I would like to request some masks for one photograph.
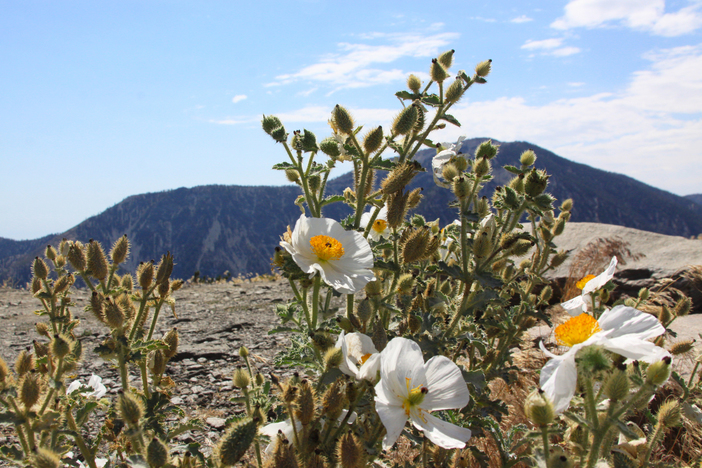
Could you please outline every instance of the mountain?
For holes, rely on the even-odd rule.
[[[301,211],[293,204],[300,192],[297,186],[257,187],[212,185],[131,196],[100,214],[90,218],[67,232],[34,240],[18,241],[0,238],[0,282],[7,280],[21,284],[31,278],[30,265],[33,258],[42,254],[46,244],[57,245],[62,238],[100,241],[107,252],[118,237],[126,233],[133,245],[126,268],[132,272],[139,261],[157,260],[168,250],[175,258],[174,277],[189,278],[196,272],[213,277],[229,271],[232,275],[269,272],[273,250],[288,225],[293,226]],[[481,193],[490,196],[496,185],[505,185],[513,176],[501,167],[507,164],[518,165],[520,153],[532,148],[537,155],[536,167],[545,169],[551,176],[549,190],[558,200],[573,199],[572,221],[606,223],[666,234],[688,237],[702,232],[702,207],[691,200],[652,187],[620,174],[611,173],[569,161],[546,150],[525,142],[500,143],[500,152],[492,161],[494,178]],[[415,211],[430,220],[439,218],[444,225],[456,218],[454,209],[448,208],[452,193],[434,184],[430,169],[434,150],[419,151],[416,158],[428,171],[417,175],[411,187],[424,187],[425,198]],[[328,182],[328,193],[340,193],[352,183],[352,175],[348,172]],[[324,216],[340,219],[348,214],[348,209],[339,203],[325,208]],[[463,141],[462,153],[472,154],[485,137]]]
[[[683,197],[694,202],[698,204],[702,205],[702,194],[690,194]]]

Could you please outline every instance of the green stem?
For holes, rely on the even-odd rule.
[[[354,306],[354,295],[352,294],[347,294],[346,299],[347,305],[346,310],[347,308],[347,318],[349,318],[350,319],[353,314]]]
[[[548,463],[549,461],[550,449],[549,443],[548,426],[546,425],[542,425],[541,430],[542,439],[544,450],[544,457],[546,468],[550,468]]]
[[[129,338],[129,343],[133,342],[134,339],[143,317],[149,297],[157,287],[157,284],[146,291],[142,291],[143,295],[140,303],[140,307],[135,320],[130,331]]]
[[[648,465],[653,449],[657,444],[660,438],[664,432],[664,427],[660,422],[656,424],[653,435],[649,441],[641,466],[644,467],[648,466]]]
[[[164,298],[161,298],[157,303],[155,309],[151,322],[151,323],[147,337],[147,340],[151,340],[154,332],[157,320],[159,316],[160,310],[164,302]]]
[[[139,364],[141,372],[142,383],[145,397],[148,399],[150,398],[149,384],[148,379],[146,359],[142,359]]]
[[[313,325],[312,327],[311,317],[308,304],[308,287],[302,287],[302,298],[301,303],[305,316],[310,331],[314,330]]]
[[[318,274],[314,279],[312,301],[312,323],[311,327],[313,330],[316,329],[318,313],[319,305],[319,295],[321,283],[321,278]]]
[[[52,386],[44,400],[43,404],[39,412],[37,413],[40,418],[44,413],[48,407],[49,403],[52,399],[56,389]],[[54,375],[53,380],[57,382],[61,379],[61,375],[63,371],[63,358],[59,358],[57,367],[56,372]]]
[[[25,456],[29,456],[30,452],[30,446],[26,438],[23,430],[21,424],[15,424],[15,428],[17,432]],[[8,395],[8,402],[14,411],[17,416],[19,416],[20,412],[18,407],[13,397]],[[25,424],[29,425],[29,420]]]
[[[72,414],[70,406],[65,413],[67,423],[70,428],[75,434],[73,437],[80,451],[86,462],[90,468],[97,468],[93,453],[87,446],[83,438]]]

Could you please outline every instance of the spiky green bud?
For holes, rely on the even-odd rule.
[[[451,68],[453,61],[453,56],[456,50],[452,49],[441,54],[438,58],[439,63],[447,70]]]
[[[379,149],[383,141],[383,131],[382,126],[378,126],[367,133],[364,138],[363,145],[365,151],[369,154],[373,153]]]
[[[447,89],[445,93],[445,98],[446,102],[452,104],[458,102],[461,97],[462,97],[464,93],[463,82],[462,80],[457,78]]]
[[[462,200],[466,198],[470,194],[473,182],[463,176],[459,176],[454,178],[451,185],[452,190],[457,199]]]
[[[676,304],[674,311],[675,316],[680,317],[688,315],[691,309],[692,303],[690,298],[686,296],[682,296]]]
[[[179,341],[179,334],[177,328],[174,328],[167,333],[163,338],[164,343],[169,347],[163,350],[165,358],[169,359],[173,357],[177,354]]]
[[[39,257],[35,257],[32,267],[32,272],[35,277],[41,280],[46,280],[49,271],[47,266],[43,259]]]
[[[460,172],[454,164],[449,162],[444,165],[442,169],[442,176],[446,181],[451,182],[457,177],[459,176]]]
[[[417,105],[412,104],[401,111],[394,120],[392,130],[395,135],[406,135],[412,131],[418,116]]]
[[[40,399],[43,385],[42,384],[41,375],[37,372],[27,372],[21,379],[19,386],[19,399],[27,410],[31,409]]]
[[[281,126],[275,129],[271,132],[271,137],[277,142],[281,143],[286,142],[288,138],[288,134],[285,130],[285,128]]]
[[[72,273],[61,276],[56,282],[54,286],[54,294],[60,294],[64,292],[70,288],[74,283],[75,279]]]
[[[546,426],[554,421],[555,417],[555,410],[553,404],[540,388],[527,396],[524,405],[524,411],[526,415],[532,423],[539,427]]]
[[[113,264],[117,265],[125,261],[129,253],[130,245],[126,234],[117,239],[114,244],[112,248],[110,253],[112,260]]]
[[[60,455],[52,450],[47,448],[41,447],[37,447],[36,451],[31,455],[32,463],[31,467],[38,468],[58,468],[61,466]]]
[[[61,359],[70,353],[71,349],[71,343],[68,338],[64,335],[55,335],[51,342],[51,346],[52,354],[58,358]]]
[[[232,382],[235,387],[244,389],[248,387],[251,383],[249,374],[247,370],[239,366],[234,372]]]
[[[476,235],[473,241],[473,252],[476,257],[481,258],[485,257],[491,253],[492,249],[492,242],[490,237],[486,231],[479,231]]]
[[[548,180],[550,176],[541,170],[533,169],[526,175],[524,188],[525,192],[528,196],[535,197],[541,194],[546,188],[548,184]]]
[[[90,275],[95,278],[101,281],[107,278],[108,270],[108,264],[106,256],[99,242],[92,240],[88,243],[87,252],[87,268]]]
[[[224,467],[232,466],[236,465],[246,452],[253,442],[257,432],[257,422],[252,419],[244,419],[234,425],[222,436],[214,454],[214,458]]]
[[[140,286],[143,291],[147,291],[151,286],[153,281],[154,275],[154,266],[153,261],[139,263],[137,270],[137,275],[138,281]]]
[[[336,139],[332,137],[328,137],[321,141],[320,146],[321,151],[327,155],[332,158],[336,158],[340,156],[341,152],[339,148],[339,144]]]
[[[323,358],[325,367],[325,371],[329,371],[333,369],[338,368],[341,363],[343,359],[343,354],[341,349],[334,347],[330,347],[325,353]]]
[[[490,173],[491,169],[491,165],[489,159],[485,158],[479,158],[474,161],[473,167],[473,171],[478,179]]]
[[[168,447],[156,437],[154,437],[149,444],[147,448],[147,454],[146,459],[149,467],[159,468],[169,463],[169,454]]]
[[[120,308],[118,304],[109,299],[105,301],[105,307],[104,311],[105,323],[113,329],[120,329],[124,324],[125,320],[125,316],[124,311]]]
[[[350,432],[346,432],[340,439],[337,445],[337,456],[340,462],[340,466],[343,468],[362,468],[366,466],[366,453],[362,443]]]
[[[420,90],[422,85],[420,78],[413,74],[410,74],[407,80],[407,87],[414,93],[419,93]]]
[[[20,378],[25,374],[35,369],[35,357],[32,353],[27,350],[22,350],[18,355],[15,361],[15,371]]]
[[[159,284],[166,283],[169,279],[173,269],[174,265],[173,261],[173,257],[170,252],[168,252],[162,256],[161,260],[156,268],[156,282]]]
[[[310,425],[315,415],[315,395],[314,390],[307,380],[303,380],[300,384],[296,404],[295,414],[298,421],[304,426]]]
[[[119,397],[118,404],[119,410],[123,420],[125,421],[130,428],[137,428],[144,413],[143,403],[139,397],[129,392],[122,392]]]
[[[524,166],[530,166],[534,164],[536,160],[536,156],[533,150],[525,150],[520,156],[520,163]]]
[[[680,405],[678,401],[674,399],[669,399],[662,404],[657,414],[658,423],[662,426],[668,428],[679,426],[682,420],[682,413]]]
[[[481,143],[476,149],[475,154],[475,158],[478,159],[482,158],[487,159],[492,159],[497,155],[499,148],[498,146],[493,144],[492,140],[488,140]]]
[[[345,135],[352,135],[355,126],[353,119],[351,115],[347,109],[337,104],[334,108],[332,112],[332,123],[338,132]]]
[[[605,393],[610,400],[615,401],[620,401],[628,396],[630,387],[629,382],[629,377],[625,371],[615,370],[610,376],[605,383]]]
[[[438,59],[433,59],[432,64],[430,70],[430,76],[433,81],[439,83],[443,82],[449,75],[447,71]]]
[[[282,123],[277,117],[273,116],[267,116],[263,115],[262,122],[262,127],[264,131],[268,134],[272,136],[272,132],[277,129],[283,127]]]
[[[491,60],[486,60],[481,62],[476,66],[475,70],[475,74],[480,77],[485,77],[490,73],[491,69],[491,64],[492,60],[490,59]]]

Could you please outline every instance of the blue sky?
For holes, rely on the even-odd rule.
[[[208,184],[279,185],[287,182],[269,167],[285,158],[281,148],[259,129],[261,114],[277,114],[289,130],[308,128],[321,139],[330,135],[326,122],[335,103],[348,107],[361,125],[388,125],[401,106],[395,96],[410,72],[426,79],[431,59],[447,49],[456,49],[453,72],[472,69],[480,60],[493,59],[493,70],[486,85],[474,86],[452,112],[464,125],[443,130],[434,140],[451,141],[462,135],[528,141],[575,161],[629,176],[680,195],[702,192],[702,0],[459,1],[427,2],[330,1],[228,2],[188,1],[0,1],[0,129],[0,238],[29,239],[66,230],[134,194]]]

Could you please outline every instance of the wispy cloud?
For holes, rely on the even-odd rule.
[[[247,95],[241,94],[242,95],[237,95],[232,98],[232,102],[235,103],[237,103],[246,99],[247,99]]]
[[[511,19],[510,22],[519,24],[528,22],[533,21],[533,19],[525,15],[521,15],[521,16]]]
[[[420,58],[433,57],[437,55],[461,36],[456,33],[440,33],[428,35],[418,34],[404,34],[370,33],[359,37],[368,41],[385,42],[382,44],[352,43],[338,43],[339,52],[322,56],[317,63],[309,65],[294,73],[280,75],[265,86],[278,86],[298,82],[326,84],[334,90],[345,88],[359,88],[405,80],[407,73],[398,67],[384,67],[405,57]]]
[[[592,28],[615,25],[621,25],[632,29],[646,31],[656,35],[672,37],[690,33],[702,27],[702,16],[699,11],[702,5],[698,2],[674,12],[665,12],[665,0],[622,0],[616,1],[606,0],[572,0],[565,6],[564,15],[553,22],[550,26],[556,29],[565,30],[580,27]]]
[[[561,57],[572,55],[580,52],[579,48],[570,46],[562,47],[563,39],[561,38],[550,38],[552,39],[538,40],[528,40],[520,47],[523,49],[533,51],[538,51],[543,54]]]
[[[682,47],[651,52],[644,57],[652,62],[649,68],[633,73],[627,88],[620,93],[602,93],[584,97],[557,100],[543,105],[530,105],[525,99],[518,97],[505,97],[490,101],[460,103],[452,109],[452,114],[475,135],[488,135],[501,140],[528,140],[568,158],[608,170],[624,173],[650,184],[682,194],[699,192],[699,182],[702,178],[702,167],[699,163],[699,149],[702,145],[702,45],[693,47]],[[455,139],[464,129],[450,128],[440,135],[442,139]]]

